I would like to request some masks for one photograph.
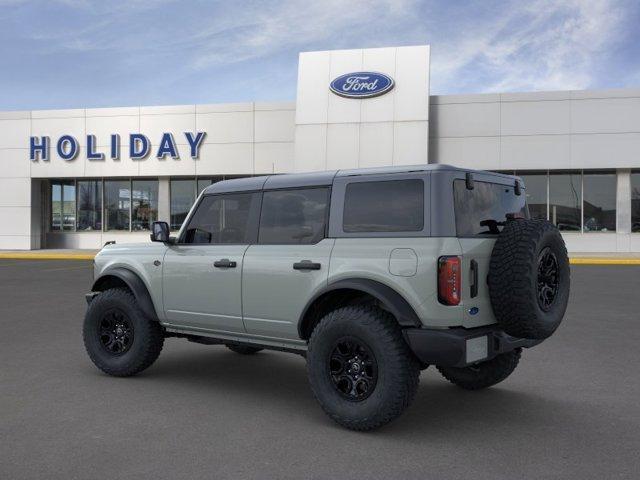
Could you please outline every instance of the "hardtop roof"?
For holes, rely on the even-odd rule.
[[[303,173],[279,174],[233,179],[217,182],[209,186],[204,190],[204,194],[212,194],[249,191],[268,189],[296,188],[332,185],[334,178],[339,177],[392,174],[401,173],[436,171],[455,171],[487,174],[488,172],[480,170],[467,169],[444,164],[424,164],[420,165],[394,166],[324,171]],[[517,178],[514,176],[491,172],[491,175],[509,178]]]

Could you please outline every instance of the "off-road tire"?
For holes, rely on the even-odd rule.
[[[518,364],[521,356],[521,349],[519,348],[512,351],[501,354],[488,361],[462,368],[448,367],[437,367],[438,371],[442,374],[445,379],[458,386],[467,390],[476,390],[486,388],[494,385],[504,380],[514,371]]]
[[[84,319],[83,332],[84,345],[91,360],[98,368],[109,375],[121,377],[132,376],[151,366],[158,357],[162,349],[164,341],[163,329],[158,322],[147,318],[139,307],[135,298],[131,292],[122,288],[113,288],[105,291],[96,296],[89,305]],[[113,309],[126,315],[133,328],[133,339],[130,346],[124,353],[115,355],[106,350],[100,339],[100,326],[103,319]]]
[[[244,355],[252,355],[259,352],[263,350],[263,348],[256,347],[245,345],[231,344],[227,344],[226,347],[230,350],[236,353]]]
[[[569,296],[570,282],[570,268],[565,244],[559,231],[554,225],[545,220],[532,220],[518,219],[507,222],[495,243],[491,257],[488,278],[489,293],[493,311],[498,323],[506,333],[515,337],[533,339],[546,339],[559,327],[566,310]],[[539,299],[539,284],[541,278],[540,265],[550,255],[554,258],[557,274],[555,282],[557,284],[552,302],[547,307],[543,308]]]
[[[337,309],[324,316],[315,327],[310,338],[307,355],[307,366],[310,383],[314,396],[326,414],[339,424],[349,429],[363,431],[375,429],[397,418],[411,403],[416,393],[419,381],[420,365],[409,349],[393,316],[384,310],[371,306],[355,305]],[[377,365],[377,381],[369,396],[359,401],[348,400],[341,395],[332,380],[329,362],[336,343],[346,338],[355,339],[369,349]]]

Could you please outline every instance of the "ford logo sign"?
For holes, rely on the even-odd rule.
[[[342,75],[334,79],[330,84],[330,90],[334,93],[340,96],[350,98],[367,98],[382,95],[394,88],[394,80],[390,77],[384,74],[375,72],[356,72]]]

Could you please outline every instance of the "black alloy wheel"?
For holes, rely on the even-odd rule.
[[[133,343],[134,333],[133,325],[127,314],[117,309],[109,309],[102,317],[100,323],[98,332],[100,343],[104,350],[108,353],[114,356],[118,356],[127,352]]]
[[[559,284],[559,270],[558,261],[556,256],[548,246],[541,251],[539,256],[538,263],[537,285],[538,303],[539,307],[544,311],[549,311],[555,300],[558,292]]]
[[[378,376],[378,367],[374,356],[371,351],[365,344],[355,337],[343,337],[337,341],[331,353],[329,361],[329,372],[334,388],[347,400],[356,402],[364,400],[374,391]]]

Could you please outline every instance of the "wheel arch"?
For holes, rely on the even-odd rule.
[[[343,305],[353,301],[362,296],[368,296],[378,301],[393,315],[399,325],[403,327],[417,327],[421,325],[420,319],[406,299],[394,289],[378,281],[364,278],[354,278],[341,280],[330,284],[315,295],[306,305],[299,318],[298,325],[298,332],[301,339],[308,340],[315,325],[329,308],[336,301],[337,305]]]
[[[159,320],[151,297],[147,287],[138,274],[124,267],[117,267],[104,271],[94,282],[91,290],[94,292],[101,292],[111,288],[126,287],[131,291],[143,312],[149,319],[157,321]]]

